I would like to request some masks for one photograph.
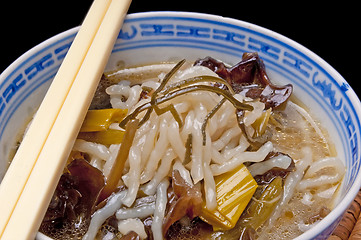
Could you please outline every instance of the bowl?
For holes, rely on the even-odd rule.
[[[119,64],[134,65],[139,65],[161,61],[172,61],[184,58],[193,59],[208,56],[223,60],[230,64],[234,64],[238,62],[244,52],[257,52],[264,62],[269,76],[279,84],[293,83],[295,96],[299,98],[309,107],[311,112],[317,119],[322,120],[322,125],[328,130],[337,151],[339,158],[343,160],[347,169],[339,195],[338,203],[331,213],[314,227],[298,237],[296,239],[326,239],[332,232],[339,222],[343,214],[356,195],[361,186],[360,154],[361,132],[360,120],[361,112],[361,104],[355,93],[341,75],[322,59],[301,45],[281,35],[269,30],[243,21],[207,14],[184,12],[149,12],[131,14],[126,17],[123,27],[119,34],[107,66],[108,70],[116,68]],[[74,28],[51,38],[28,51],[7,68],[0,77],[0,180],[4,176],[11,157],[14,153],[20,135],[38,107],[72,42],[79,28]],[[38,234],[37,239],[49,239],[42,234]]]

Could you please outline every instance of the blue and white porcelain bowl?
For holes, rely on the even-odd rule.
[[[148,12],[128,15],[120,32],[107,67],[113,70],[121,60],[128,65],[137,65],[162,61],[167,61],[184,58],[193,59],[209,56],[222,60],[230,64],[234,64],[238,62],[244,52],[258,52],[264,63],[271,78],[280,84],[293,83],[295,95],[305,103],[316,118],[322,121],[323,126],[328,130],[339,156],[345,163],[347,170],[340,194],[339,202],[335,209],[315,227],[301,235],[296,239],[325,239],[330,234],[357,193],[361,186],[360,156],[361,132],[360,120],[361,114],[361,104],[355,93],[344,79],[327,63],[310,51],[292,40],[264,28],[242,21],[206,14],[179,12]],[[79,28],[74,28],[58,35],[38,45],[23,55],[4,71],[0,77],[0,180],[5,173],[10,156],[13,152],[19,136],[38,107],[72,42]],[[39,233],[38,239],[48,239]]]

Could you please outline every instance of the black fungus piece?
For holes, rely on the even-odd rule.
[[[293,91],[293,86],[289,84],[282,86],[274,85],[269,79],[263,62],[260,58],[257,53],[244,53],[241,61],[232,67],[228,67],[222,62],[210,57],[205,57],[207,58],[197,60],[194,65],[199,66],[204,66],[212,70],[220,77],[228,81],[236,93],[243,93],[244,95],[253,99],[258,99],[266,104],[266,109],[271,108],[275,109],[279,107],[289,99]]]
[[[288,156],[291,160],[291,161],[290,165],[286,169],[275,167],[264,173],[265,174],[255,176],[254,178],[258,185],[267,185],[271,182],[277,177],[282,177],[280,178],[285,179],[287,177],[289,173],[295,170],[295,164],[293,159],[287,154],[285,154],[281,152],[272,152],[267,155],[267,156],[264,161],[266,161],[272,158],[282,155]]]
[[[67,172],[62,175],[54,193],[40,228],[40,231],[47,235],[56,239],[67,239],[72,238],[75,236],[82,236],[86,231],[90,222],[91,215],[93,212],[98,195],[105,183],[104,177],[101,171],[93,167],[84,159],[74,159],[67,167],[68,172]]]

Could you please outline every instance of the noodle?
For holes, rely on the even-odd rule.
[[[343,165],[340,161],[340,160],[334,157],[327,157],[329,158],[325,158],[312,163],[306,173],[304,177],[311,177],[319,171],[327,167],[331,167],[335,169],[337,171],[342,174],[344,174],[345,170],[344,166]]]
[[[184,160],[186,150],[182,139],[181,138],[179,131],[179,126],[177,122],[175,121],[173,121],[170,125],[168,129],[168,137],[171,147],[172,147],[179,158],[179,159]]]
[[[193,186],[193,182],[192,180],[189,172],[179,160],[175,162],[173,166],[173,170],[175,170],[179,171],[179,172],[181,176],[187,183],[188,184],[191,186]]]
[[[314,188],[328,184],[333,184],[339,182],[343,176],[343,175],[336,173],[336,174],[332,176],[322,175],[321,176],[309,179],[304,179],[301,181],[300,182],[298,186],[299,189],[302,190],[309,188]]]
[[[146,140],[144,142],[142,149],[142,160],[141,165],[140,165],[142,169],[145,167],[146,163],[146,161],[149,157],[155,144],[156,139],[156,135],[158,131],[159,127],[159,126],[158,122],[155,123],[150,121],[153,119],[149,119],[149,124],[151,124],[149,132],[144,136],[146,136]],[[147,124],[145,124],[141,127],[143,127]]]
[[[141,154],[140,149],[136,147],[131,147],[129,154],[129,160],[130,168],[128,173],[126,174],[128,175],[127,184],[128,189],[126,197],[123,200],[123,204],[129,207],[132,205],[136,198],[140,184],[140,174],[141,172],[139,166],[141,162],[141,157],[140,159]]]
[[[274,225],[274,221],[279,217],[283,208],[290,200],[294,194],[296,188],[300,180],[302,179],[304,172],[312,162],[312,152],[310,148],[303,148],[302,151],[304,155],[303,159],[300,160],[296,165],[296,171],[290,173],[285,182],[284,187],[284,192],[281,200],[277,206],[276,207],[272,215],[269,219],[267,224],[270,228]]]
[[[293,160],[289,157],[284,155],[280,155],[280,156],[273,157],[273,158],[266,161],[260,163],[256,163],[250,166],[248,169],[252,175],[253,176],[261,175],[265,173],[273,168],[278,168],[287,169],[290,165],[292,161]]]
[[[168,146],[167,131],[167,123],[166,119],[162,118],[164,119],[160,122],[160,129],[158,141],[155,144],[154,148],[151,153],[148,161],[145,167],[145,169],[141,176],[141,182],[142,184],[147,182],[152,179],[159,162],[164,154]]]
[[[122,200],[126,195],[126,191],[123,191],[116,194],[113,194],[109,199],[109,200],[105,206],[94,213],[92,217],[90,225],[88,229],[88,232],[83,236],[83,240],[91,240],[95,239],[95,237],[102,224],[104,223],[106,219],[113,215],[121,206],[122,204]]]
[[[240,132],[236,130],[240,127],[236,126],[235,127],[231,128],[224,132],[224,134],[216,141],[212,143],[213,146],[216,151],[219,151],[226,147],[231,140],[235,137],[241,134],[240,133]]]
[[[185,142],[188,136],[188,135],[192,133],[193,123],[194,123],[195,115],[193,110],[190,110],[186,116],[184,122],[183,128],[181,132],[181,136],[184,143]]]
[[[270,142],[266,142],[258,151],[254,152],[244,152],[236,156],[229,161],[222,164],[213,164],[210,166],[214,176],[220,175],[221,174],[232,170],[239,166],[243,163],[247,161],[248,162],[259,162],[265,159],[265,158],[273,149],[273,144]]]
[[[145,185],[143,188],[143,192],[148,195],[152,195],[156,193],[157,187],[160,183],[168,174],[171,168],[172,163],[176,156],[175,155],[173,149],[169,148],[166,152],[164,156],[165,157],[162,157],[161,163],[156,172],[153,178],[147,183]]]
[[[153,221],[151,228],[153,232],[153,236],[154,240],[161,240],[163,239],[163,235],[162,226],[166,208],[167,200],[167,190],[169,185],[169,181],[165,179],[158,185],[157,190],[157,197]]]
[[[118,71],[116,71],[106,74],[106,77],[110,79],[111,80],[113,80],[117,81],[119,79],[126,80],[130,80],[135,84],[140,84],[147,80],[151,78],[157,78],[158,75],[163,72],[168,72],[176,65],[171,63],[170,64],[164,63],[166,64],[156,64],[139,67],[122,69]]]
[[[73,150],[83,152],[85,152],[97,158],[105,160],[109,158],[110,157],[110,153],[108,149],[103,145],[91,142],[87,142],[83,140],[78,139],[75,143],[73,149]]]
[[[108,159],[106,161],[103,167],[103,173],[105,177],[108,177],[109,174],[112,166],[113,166],[114,163],[120,148],[120,144],[114,144],[109,147],[110,155]]]
[[[125,235],[129,233],[130,231],[134,231],[136,233],[143,239],[144,239],[148,236],[147,235],[145,231],[144,226],[141,220],[137,218],[127,218],[129,219],[121,220],[118,223],[118,229],[121,234]]]
[[[209,210],[213,210],[216,209],[217,205],[216,196],[216,187],[212,172],[210,167],[211,157],[211,140],[209,134],[206,134],[206,144],[203,148],[203,157],[204,185],[205,197],[206,201],[206,205]]]
[[[204,176],[203,163],[202,165],[203,159],[203,148],[201,130],[202,122],[203,122],[201,118],[203,117],[200,112],[196,113],[196,115],[193,124],[192,132],[191,132],[193,137],[192,140],[192,154],[191,159],[192,157],[191,175],[195,184],[202,180]],[[201,104],[200,107],[202,107]]]
[[[155,203],[130,209],[119,209],[116,213],[116,218],[119,220],[124,220],[130,218],[145,218],[152,215],[154,213],[155,209]]]
[[[250,144],[247,140],[245,136],[242,134],[239,139],[238,144],[238,145],[233,148],[228,148],[224,151],[223,155],[227,160],[227,161],[234,157],[235,156],[240,154],[243,152],[245,152],[250,145]]]

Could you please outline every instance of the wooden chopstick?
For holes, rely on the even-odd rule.
[[[100,25],[101,21],[104,17],[111,1],[104,1],[100,0],[93,3],[85,20],[70,49],[50,87],[32,123],[8,170],[0,185],[0,212],[2,213],[0,217],[0,237],[1,237],[20,196],[34,166],[41,150],[48,136],[68,92],[82,63]]]
[[[104,69],[130,4],[131,0],[95,0],[92,5],[67,55],[39,109],[9,169],[0,186],[0,235],[1,239],[34,239],[63,169],[92,98],[102,73]]]

